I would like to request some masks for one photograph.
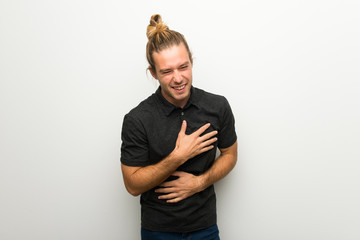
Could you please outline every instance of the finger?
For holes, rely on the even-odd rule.
[[[202,141],[209,139],[214,136],[219,132],[215,130],[216,131],[213,131],[209,133],[205,134],[202,136],[201,137]]]
[[[176,190],[173,188],[159,188],[155,190],[156,193],[160,193],[163,194],[168,193],[172,193]]]
[[[172,174],[170,175],[175,176],[179,177],[183,176],[185,172],[181,171],[176,171]]]
[[[164,182],[163,183],[159,185],[159,187],[168,188],[173,186],[173,181],[176,181],[174,180],[170,181]]]
[[[200,150],[199,154],[210,150],[214,148],[214,146],[212,145],[208,145],[210,146],[205,147]]]
[[[183,197],[178,197],[165,201],[168,203],[176,203],[184,199]]]
[[[210,145],[217,141],[217,138],[215,137],[210,139],[206,141],[204,141],[201,145],[201,147],[205,147]]]
[[[168,193],[170,194],[161,195],[157,198],[159,199],[163,199],[166,200],[173,199],[177,197],[177,193]]]
[[[210,127],[210,123],[208,123],[206,124],[201,127],[196,131],[192,134],[194,134],[199,136],[200,135],[208,128]]]

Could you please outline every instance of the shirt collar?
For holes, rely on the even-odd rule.
[[[165,99],[161,93],[161,87],[159,86],[155,93],[155,94],[160,101],[160,107],[164,112],[166,116],[169,116],[175,109],[179,109],[179,107],[177,107],[172,104]],[[191,85],[190,92],[190,97],[188,101],[183,109],[186,109],[193,105],[199,109],[198,100],[200,96],[199,95],[197,89],[192,86]]]

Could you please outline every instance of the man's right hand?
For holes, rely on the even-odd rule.
[[[208,151],[214,147],[212,144],[218,139],[214,137],[217,133],[217,131],[213,131],[202,136],[200,136],[210,125],[210,123],[205,124],[196,131],[189,135],[186,135],[187,122],[184,120],[177,138],[176,145],[172,153],[177,157],[183,161],[183,163],[192,158],[204,152]]]

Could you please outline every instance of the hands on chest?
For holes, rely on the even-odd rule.
[[[192,158],[204,152],[211,150],[214,146],[211,144],[218,140],[215,136],[217,133],[217,131],[213,131],[208,133],[201,136],[201,134],[205,132],[210,126],[210,123],[205,124],[196,131],[189,135],[186,135],[187,122],[184,120],[181,127],[180,131],[178,135],[175,147],[172,153],[184,162],[183,163]]]
[[[184,120],[177,138],[176,145],[173,152],[178,158],[183,159],[183,163],[192,158],[204,152],[211,150],[214,146],[211,144],[218,140],[215,136],[217,133],[217,131],[212,131],[208,133],[201,136],[210,126],[209,122],[198,129],[198,130],[189,135],[186,134],[187,122]],[[165,200],[169,203],[173,203],[178,202],[189,197],[198,192],[204,190],[202,186],[205,186],[202,182],[202,178],[189,173],[180,171],[176,171],[171,175],[179,178],[172,181],[163,182],[155,191],[155,192],[163,194],[157,198]]]

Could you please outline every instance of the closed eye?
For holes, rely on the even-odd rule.
[[[160,72],[165,75],[170,73],[172,71],[170,70],[164,70]]]
[[[184,70],[188,68],[188,65],[183,65],[179,67],[181,68],[179,69]]]

